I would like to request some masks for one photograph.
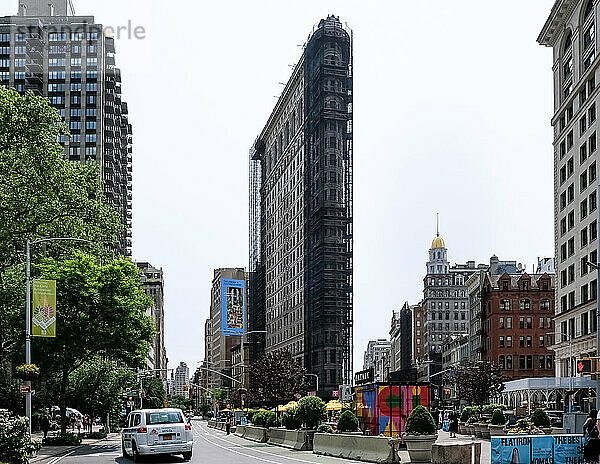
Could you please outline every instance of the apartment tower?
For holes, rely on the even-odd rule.
[[[596,354],[597,306],[597,273],[588,263],[598,263],[598,179],[597,122],[598,86],[598,37],[596,25],[598,21],[598,2],[590,0],[557,0],[538,38],[538,43],[553,48],[554,114],[552,121],[554,140],[554,226],[556,267],[555,312],[554,320],[556,335],[552,348],[555,352],[555,375],[564,377],[574,375],[576,358]]]
[[[303,52],[264,128],[250,150],[250,278],[249,289],[251,330],[267,330],[265,345],[253,348],[252,354],[288,351],[312,373],[319,376],[320,395],[327,398],[342,384],[350,384],[352,377],[352,339],[353,333],[352,264],[352,158],[352,34],[335,16],[328,16],[315,26],[304,46]]]
[[[71,0],[19,0],[19,16],[0,17],[0,85],[15,88],[20,94],[29,91],[48,98],[63,118],[71,134],[69,138],[63,136],[60,141],[69,160],[84,163],[96,163],[100,169],[107,200],[119,214],[125,232],[120,236],[117,252],[131,256],[132,188],[132,129],[128,119],[128,107],[121,97],[121,71],[115,65],[115,50],[114,39],[104,35],[102,25],[95,22],[94,16],[76,16]]]

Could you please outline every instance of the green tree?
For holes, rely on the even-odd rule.
[[[0,328],[0,378],[7,381],[0,381],[0,405],[16,410],[15,400],[23,401],[14,395],[19,383],[11,379],[11,366],[23,362],[23,332],[25,289],[25,241],[45,237],[72,237],[90,240],[93,244],[84,247],[99,256],[106,256],[122,230],[117,212],[106,203],[98,166],[91,162],[87,164],[73,163],[65,159],[63,147],[58,142],[60,136],[66,136],[66,129],[58,112],[50,106],[48,99],[30,94],[21,97],[16,91],[0,87],[0,225]],[[55,258],[69,256],[77,247],[74,243],[63,242],[46,244],[35,249],[35,256],[54,256]]]
[[[38,277],[57,281],[57,338],[47,339],[37,339],[33,345],[35,358],[39,362],[42,372],[57,374],[59,404],[63,418],[62,433],[66,431],[66,395],[70,374],[96,356],[123,362],[132,367],[143,367],[154,335],[154,326],[152,318],[146,314],[146,310],[153,302],[144,292],[140,283],[140,270],[129,260],[124,258],[112,259],[99,264],[95,257],[78,253],[73,258],[60,261],[49,258],[33,269]]]
[[[188,399],[181,395],[175,395],[170,399],[169,403],[169,407],[174,408],[178,408],[184,411],[188,410],[191,405],[192,407],[192,401]]]
[[[164,401],[166,397],[163,381],[159,378],[155,377],[146,377],[142,379],[142,386],[144,393],[143,403],[145,408],[160,408],[164,406]]]
[[[106,417],[107,412],[115,416],[122,408],[122,395],[128,387],[135,384],[134,374],[131,370],[119,368],[114,361],[94,357],[83,364],[69,375],[69,387],[67,391],[67,399],[70,405],[83,413],[88,414],[92,417]]]
[[[307,381],[306,369],[294,360],[289,352],[271,353],[266,355],[251,365],[250,370],[250,381],[249,396],[255,404],[267,404],[273,406],[294,399],[296,394],[304,395],[309,390],[310,386]]]
[[[486,361],[468,361],[462,363],[455,371],[455,375],[453,379],[457,388],[459,397],[471,404],[477,405],[481,407],[487,402],[490,397],[498,396],[503,391],[505,387],[504,383],[507,379],[499,368],[491,363]]]

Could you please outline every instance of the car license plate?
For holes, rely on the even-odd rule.
[[[163,441],[170,440],[174,439],[173,438],[173,435],[169,434],[167,435],[162,435],[162,437]]]

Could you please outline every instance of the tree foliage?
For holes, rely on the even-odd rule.
[[[459,397],[471,404],[482,406],[487,402],[490,397],[496,396],[504,390],[505,386],[504,384],[507,379],[499,368],[491,363],[486,361],[468,361],[461,364],[455,371],[455,376],[453,380],[456,385]]]
[[[190,406],[193,406],[193,402],[190,400],[181,395],[174,395],[169,401],[169,407],[173,408],[177,408],[182,410],[184,411],[188,410]]]
[[[39,448],[36,444],[31,441],[28,428],[28,422],[26,418],[14,415],[8,411],[0,409],[0,462],[6,462],[12,464],[24,464],[28,463],[30,458],[35,450]]]
[[[270,353],[265,355],[250,366],[250,382],[249,397],[254,404],[262,404],[274,406],[294,399],[296,394],[304,395],[309,390],[310,386],[307,382],[306,375],[306,370],[298,363],[294,360],[289,352],[282,353]]]
[[[119,368],[114,361],[94,357],[88,361],[84,362],[81,366],[71,373],[69,377],[69,387],[67,391],[67,400],[69,405],[92,417],[106,417],[106,413],[117,414],[122,408],[122,395],[135,381],[134,374],[131,370]]]
[[[305,396],[299,400],[297,408],[297,414],[304,425],[311,430],[316,429],[322,419],[326,417],[326,406],[324,402],[321,398],[314,396]]]
[[[142,380],[142,386],[144,393],[143,403],[145,408],[160,408],[164,406],[164,401],[166,397],[163,381],[159,378],[155,377],[144,377]]]
[[[153,304],[140,285],[139,269],[129,260],[124,258],[112,259],[99,264],[95,257],[78,253],[73,258],[60,261],[50,258],[33,268],[36,276],[57,281],[57,329],[56,338],[36,340],[34,344],[34,359],[38,360],[43,373],[58,375],[60,405],[63,419],[69,375],[92,358],[99,356],[119,361],[133,367],[143,367],[154,335],[154,325],[151,316],[146,315],[146,309]]]
[[[406,425],[406,433],[413,435],[431,435],[436,434],[437,428],[432,416],[428,410],[420,405],[414,408],[408,418]]]

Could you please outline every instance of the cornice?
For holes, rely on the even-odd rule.
[[[541,45],[548,46],[554,46],[569,17],[570,17],[580,0],[556,0],[556,1],[552,8],[551,12],[542,29],[536,41]]]

